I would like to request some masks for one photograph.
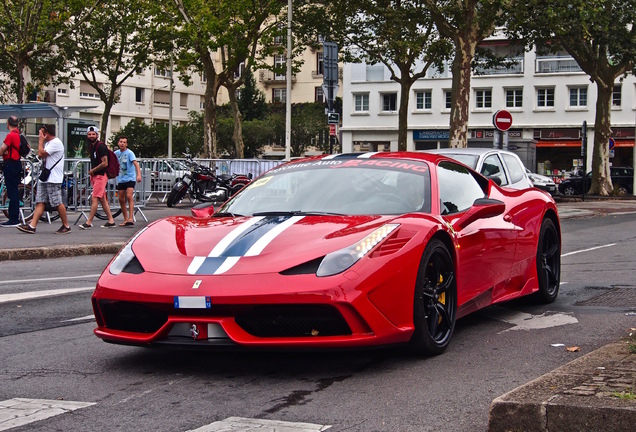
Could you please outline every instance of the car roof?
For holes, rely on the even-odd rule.
[[[454,162],[458,161],[441,154],[438,155],[425,152],[416,152],[402,151],[400,152],[377,152],[345,153],[326,155],[321,155],[290,161],[290,163],[296,163],[300,161],[316,160],[349,159],[360,159],[381,158],[421,160],[436,163],[440,160],[448,160]]]
[[[480,156],[488,153],[495,152],[504,153],[514,155],[516,154],[507,150],[491,148],[452,148],[448,148],[434,149],[423,151],[425,152],[439,154],[466,154]]]

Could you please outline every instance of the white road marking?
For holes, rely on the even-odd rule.
[[[514,326],[510,328],[497,333],[500,334],[510,331],[525,330],[525,331],[542,329],[560,326],[570,324],[575,324],[579,322],[575,317],[562,313],[555,313],[548,311],[541,315],[535,315],[524,313],[518,311],[506,310],[502,309],[489,315],[493,318],[507,323]]]
[[[591,251],[603,248],[611,247],[616,245],[616,243],[610,243],[612,244],[603,245],[586,249],[584,249],[567,253],[561,255],[561,257],[564,257],[577,254]]]
[[[0,431],[6,430],[27,425],[31,423],[90,406],[95,405],[95,403],[67,401],[36,399],[14,398],[8,400],[0,401]]]
[[[101,274],[87,274],[89,275],[73,276],[56,277],[42,278],[26,279],[8,280],[0,280],[0,284],[11,284],[29,282],[42,282],[62,280],[78,279],[95,278],[99,277]]]
[[[63,320],[60,322],[72,322],[83,321],[94,320],[96,316],[92,315],[87,315],[89,316],[80,317],[67,320]]]
[[[309,423],[291,422],[280,421],[260,419],[255,419],[236,417],[229,417],[229,418],[206,425],[187,432],[239,432],[251,430],[258,430],[258,432],[317,432],[324,431],[332,427],[331,425],[322,425]]]
[[[81,292],[94,291],[96,287],[69,288],[63,289],[47,290],[13,293],[0,295],[0,304],[4,303],[29,300],[39,298],[50,297]]]

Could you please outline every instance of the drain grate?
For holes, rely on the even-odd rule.
[[[620,287],[618,288],[614,288],[604,293],[587,300],[580,301],[575,304],[578,306],[600,306],[611,307],[632,308],[636,308],[636,288],[632,287]]]

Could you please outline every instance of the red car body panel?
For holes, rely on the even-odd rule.
[[[250,347],[359,347],[407,343],[414,332],[413,311],[414,292],[420,261],[428,242],[435,236],[450,243],[456,270],[458,318],[488,305],[533,293],[538,289],[536,258],[539,232],[543,218],[549,213],[558,218],[553,198],[537,190],[511,190],[489,183],[488,197],[505,202],[505,212],[497,216],[478,219],[457,230],[455,226],[467,212],[441,216],[435,166],[446,157],[421,153],[378,154],[384,159],[403,158],[417,160],[431,167],[431,213],[412,213],[401,215],[307,215],[300,217],[270,240],[258,253],[237,258],[221,274],[191,274],[196,262],[207,262],[214,249],[245,224],[253,224],[255,216],[200,218],[174,216],[153,223],[131,245],[135,256],[143,268],[143,272],[111,274],[108,266],[99,279],[92,300],[98,325],[94,333],[106,341],[133,345],[170,344],[197,346],[213,346],[223,340],[223,344]],[[288,307],[320,307],[342,320],[350,331],[345,334],[273,335],[263,336],[247,330],[240,317],[262,307]],[[315,269],[305,270],[326,255],[358,242],[374,230],[388,223],[400,226],[346,271],[320,278]],[[176,307],[177,298],[205,298],[206,308],[181,309]],[[157,325],[136,332],[134,326],[145,327],[134,320],[146,313]],[[115,317],[113,310],[125,318]]]

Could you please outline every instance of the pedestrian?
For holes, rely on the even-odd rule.
[[[60,139],[56,137],[55,124],[44,124],[39,131],[38,155],[42,160],[43,171],[50,170],[48,178],[44,179],[40,177],[37,185],[36,202],[36,206],[30,223],[17,226],[20,231],[31,234],[35,234],[37,224],[45,211],[48,204],[52,208],[56,208],[62,222],[62,227],[56,231],[56,234],[65,234],[70,232],[71,230],[67,217],[66,208],[63,202],[61,189],[63,181],[64,171],[64,145]]]
[[[106,173],[106,168],[108,165],[108,149],[105,143],[98,139],[98,129],[94,126],[89,126],[87,132],[87,137],[89,144],[89,152],[91,168],[89,172],[92,189],[92,196],[90,213],[85,223],[79,226],[82,230],[87,230],[93,227],[92,223],[100,204],[107,215],[108,221],[101,228],[110,228],[116,226],[111,212],[106,193],[106,187],[108,180]]]
[[[114,152],[117,156],[119,161],[120,167],[119,175],[117,177],[117,182],[118,198],[124,221],[120,226],[134,226],[134,191],[136,182],[141,182],[141,173],[139,164],[134,153],[128,147],[128,138],[125,136],[120,136],[118,140],[119,149]],[[128,204],[128,210],[126,206],[126,200]]]
[[[7,127],[9,131],[0,149],[0,154],[3,158],[3,167],[6,188],[9,201],[9,209],[8,207],[9,220],[0,224],[3,227],[14,227],[20,225],[19,214],[19,209],[20,203],[18,186],[20,182],[22,174],[22,165],[20,161],[19,146],[20,148],[20,133],[18,129],[18,119],[15,115],[11,115],[7,120]]]

